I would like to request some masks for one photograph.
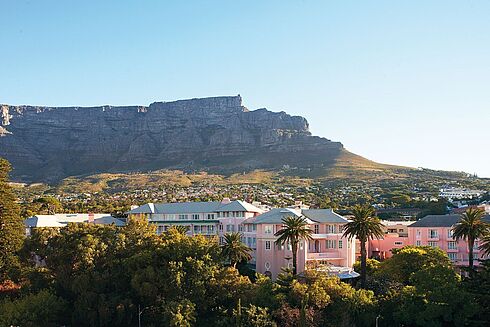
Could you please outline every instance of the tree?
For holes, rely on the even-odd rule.
[[[253,250],[247,246],[243,243],[241,241],[242,234],[238,232],[231,232],[233,233],[228,233],[224,235],[224,243],[221,247],[222,253],[225,258],[229,261],[231,266],[235,268],[237,263],[243,261],[243,260],[248,261],[252,259],[250,252]]]
[[[0,326],[24,326],[28,327],[43,326],[50,327],[61,326],[66,308],[66,302],[60,298],[46,290],[43,290],[36,294],[30,294],[14,301],[6,300],[0,302]]]
[[[490,229],[489,229],[484,236],[481,237],[481,243],[479,247],[480,250],[483,251],[483,254],[489,256],[490,256]]]
[[[393,249],[393,256],[380,263],[376,275],[381,276],[386,276],[391,280],[405,285],[409,285],[413,274],[428,267],[437,265],[452,269],[452,264],[446,253],[441,250],[441,249],[428,246],[406,246],[400,249]]]
[[[8,175],[11,169],[9,162],[0,157],[0,250],[0,280],[18,277],[18,273],[20,266],[20,262],[17,253],[21,249],[25,236],[25,231],[23,221],[20,215],[20,209],[16,202],[16,198],[8,182]]]
[[[283,245],[287,243],[291,244],[293,260],[293,274],[296,275],[297,273],[297,257],[298,245],[301,240],[308,241],[312,239],[311,235],[312,231],[308,226],[308,222],[304,217],[300,216],[289,216],[282,219],[283,224],[283,228],[275,233],[275,236],[279,238],[274,242],[278,245]]]
[[[188,226],[180,225],[176,225],[178,226],[174,226],[170,228],[174,228],[179,232],[184,235],[187,235],[187,233],[189,229],[189,227]]]
[[[58,212],[62,211],[62,206],[61,202],[57,199],[53,197],[49,196],[45,196],[47,197],[42,197],[34,201],[35,203],[39,203],[41,212],[47,214],[54,214]]]
[[[456,241],[462,239],[466,241],[468,245],[469,251],[469,265],[470,273],[473,274],[473,260],[474,246],[475,240],[485,235],[489,225],[482,220],[486,212],[479,208],[468,208],[462,216],[460,221],[453,226],[453,236]]]
[[[366,265],[367,255],[366,244],[369,239],[374,237],[379,238],[383,237],[384,233],[382,229],[382,224],[379,218],[375,217],[375,210],[373,207],[366,205],[363,206],[357,205],[353,208],[353,219],[344,225],[344,230],[343,237],[346,237],[351,240],[351,239],[355,238],[359,239],[361,247],[361,287],[364,288],[366,283]]]

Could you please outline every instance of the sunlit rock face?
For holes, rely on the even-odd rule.
[[[231,96],[152,103],[148,106],[50,107],[0,105],[0,156],[9,160],[14,167],[13,176],[16,180],[53,182],[68,176],[105,172],[145,171],[165,168],[182,169],[189,171],[206,170],[226,173],[239,172],[255,169],[273,169],[285,166],[307,168],[329,165],[342,148],[342,144],[311,135],[306,118],[260,109],[251,111],[244,107],[240,96]]]

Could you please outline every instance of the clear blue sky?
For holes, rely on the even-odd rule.
[[[0,103],[50,105],[148,104],[154,101],[223,95],[241,94],[248,109],[266,107],[273,111],[282,111],[306,117],[314,134],[343,142],[347,149],[379,162],[468,172],[490,177],[490,1],[208,1],[44,1],[0,0]]]

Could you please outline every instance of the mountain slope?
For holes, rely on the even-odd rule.
[[[149,107],[141,106],[115,107],[111,106],[91,107],[47,107],[2,105],[0,112],[0,154],[10,161],[14,167],[13,176],[16,180],[56,182],[68,176],[83,175],[105,172],[128,172],[164,169],[181,169],[187,171],[199,171],[203,170],[228,174],[259,169],[279,169],[284,166],[306,169],[322,169],[330,167],[343,149],[342,144],[311,135],[306,119],[281,112],[277,113],[262,109],[251,111],[244,107],[240,96],[233,96],[151,103]]]

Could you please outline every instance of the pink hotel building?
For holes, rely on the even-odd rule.
[[[458,266],[467,266],[468,262],[469,250],[466,241],[462,240],[457,241],[453,238],[452,227],[461,219],[461,215],[429,215],[417,221],[407,225],[407,232],[403,232],[403,228],[399,229],[400,233],[395,232],[387,233],[383,239],[379,240],[374,239],[370,241],[370,245],[371,255],[375,257],[390,257],[392,248],[401,248],[406,245],[425,246],[437,247],[445,251],[453,263]],[[487,259],[478,249],[479,241],[475,241],[474,252],[475,265],[479,265],[478,259]],[[490,216],[486,215],[483,219],[490,223]]]
[[[197,202],[157,204],[149,203],[136,208],[128,212],[128,216],[143,218],[156,225],[158,235],[172,226],[188,226],[188,235],[218,236],[221,244],[224,234],[231,232],[242,232],[242,241],[253,250],[251,264],[255,266],[257,272],[276,278],[282,267],[292,267],[292,253],[289,245],[276,245],[275,233],[282,228],[282,219],[288,216],[301,216],[306,219],[312,232],[312,240],[300,242],[298,253],[298,272],[308,269],[326,270],[343,278],[355,277],[357,273],[353,272],[352,267],[358,256],[358,245],[355,239],[350,240],[342,237],[343,227],[349,220],[329,209],[277,208],[268,211],[243,201],[232,201],[225,199],[220,202]],[[460,215],[429,215],[414,223],[400,222],[385,222],[385,236],[381,239],[369,240],[368,251],[371,257],[386,258],[391,256],[391,250],[409,245],[425,245],[442,248],[456,265],[468,265],[468,251],[466,242],[453,240],[451,227],[460,220]],[[475,259],[483,258],[477,248],[478,241],[475,245]],[[490,222],[490,215],[484,218]]]
[[[330,209],[273,209],[267,212],[251,204],[241,201],[231,201],[225,199],[221,202],[194,202],[157,204],[149,203],[133,209],[128,212],[128,216],[143,218],[156,225],[158,235],[172,226],[188,226],[188,235],[218,236],[221,244],[223,240],[223,235],[230,232],[242,232],[242,242],[249,246],[253,250],[251,264],[255,265],[256,271],[276,278],[282,267],[292,267],[292,253],[289,245],[279,246],[275,244],[275,233],[282,228],[282,218],[289,216],[305,216],[313,233],[311,242],[301,242],[298,252],[298,271],[303,271],[308,268],[326,269],[342,277],[350,277],[356,275],[351,268],[356,259],[355,246],[355,240],[349,240],[342,237],[342,229],[347,220]]]

